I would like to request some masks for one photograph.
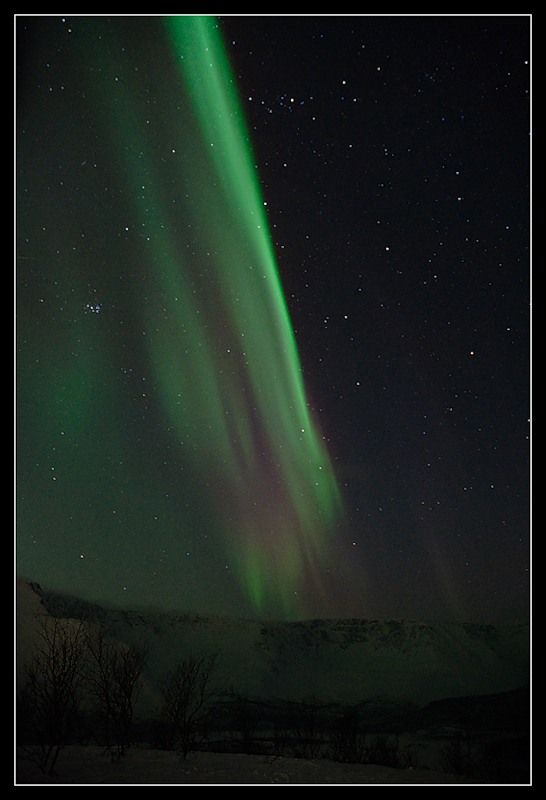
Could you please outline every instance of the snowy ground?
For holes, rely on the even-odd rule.
[[[439,784],[470,783],[469,780],[445,773],[419,769],[398,770],[383,766],[346,764],[324,760],[311,760],[253,755],[196,752],[190,753],[184,762],[173,752],[140,748],[132,748],[119,763],[112,764],[102,748],[89,746],[69,746],[62,751],[57,762],[57,778],[44,777],[36,766],[23,757],[18,757],[17,784],[214,784],[361,784]]]

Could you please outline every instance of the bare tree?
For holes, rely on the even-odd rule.
[[[191,657],[180,663],[164,682],[162,686],[163,701],[163,715],[170,729],[171,743],[184,759],[195,744],[199,734],[202,730],[208,715],[208,706],[211,695],[210,686],[210,679],[216,660],[216,656],[204,657],[199,658]]]
[[[18,727],[18,738],[21,742],[26,756],[36,763],[45,774],[53,775],[60,750],[67,744],[74,731],[81,700],[82,669],[84,653],[84,633],[83,623],[65,619],[44,618],[40,625],[39,642],[36,654],[27,668],[18,695],[17,723]]]
[[[108,638],[103,628],[89,629],[86,640],[89,657],[86,673],[86,680],[91,694],[97,703],[98,716],[107,749],[111,754],[113,760],[119,760],[130,744],[135,702],[146,657],[144,650],[122,644]]]

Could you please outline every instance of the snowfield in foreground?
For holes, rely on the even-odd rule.
[[[338,763],[325,760],[310,760],[280,757],[204,752],[191,752],[184,762],[174,752],[139,748],[132,748],[120,762],[112,764],[102,748],[93,746],[68,746],[60,753],[55,780],[44,776],[32,763],[21,757],[18,761],[18,784],[175,784],[354,784],[437,784],[472,783],[467,779],[444,773],[419,769],[395,769],[383,766]]]

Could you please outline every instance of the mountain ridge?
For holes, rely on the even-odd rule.
[[[18,640],[26,642],[26,655],[32,650],[33,628],[39,615],[77,619],[106,626],[112,637],[122,642],[146,647],[149,653],[146,671],[150,685],[158,686],[163,676],[187,656],[219,655],[215,681],[218,689],[229,690],[248,697],[276,697],[297,701],[312,696],[334,702],[353,703],[376,697],[390,697],[401,702],[425,703],[451,696],[476,695],[514,690],[528,684],[529,652],[529,626],[523,623],[504,626],[478,623],[437,623],[412,620],[375,620],[348,618],[286,621],[248,620],[231,617],[124,609],[108,609],[80,598],[50,591],[36,583],[18,580]]]
[[[520,620],[501,622],[474,622],[467,620],[442,620],[438,619],[397,616],[370,616],[363,617],[345,616],[307,617],[292,619],[284,619],[273,617],[253,617],[203,613],[180,609],[162,609],[151,606],[135,606],[129,607],[112,604],[105,604],[79,597],[75,594],[47,588],[38,582],[19,575],[16,581],[28,585],[41,597],[47,600],[48,606],[60,610],[63,599],[70,606],[79,606],[114,613],[145,616],[161,616],[188,619],[218,621],[235,621],[252,624],[301,626],[299,625],[317,625],[334,623],[341,624],[405,624],[422,626],[453,625],[461,625],[473,629],[491,629],[513,627],[529,627],[529,622]]]

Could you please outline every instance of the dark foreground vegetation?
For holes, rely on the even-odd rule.
[[[65,747],[83,747],[96,754],[97,748],[113,764],[121,764],[131,747],[133,761],[140,751],[142,765],[151,752],[174,754],[180,766],[180,783],[192,782],[183,769],[190,753],[213,754],[249,755],[270,759],[298,759],[350,765],[369,765],[402,771],[434,770],[439,774],[482,783],[529,783],[529,693],[527,689],[493,695],[444,699],[421,707],[378,700],[347,706],[309,698],[303,702],[244,697],[232,691],[212,691],[215,658],[189,658],[179,663],[162,681],[159,688],[160,701],[154,719],[137,719],[135,709],[146,661],[146,652],[116,643],[102,627],[51,618],[42,627],[41,644],[19,687],[17,712],[18,782],[33,782],[38,773],[44,779],[62,783],[63,759],[59,757]],[[80,782],[100,782],[95,769],[87,779],[83,770]],[[120,766],[119,782],[132,782]],[[236,773],[227,782],[238,782]]]

